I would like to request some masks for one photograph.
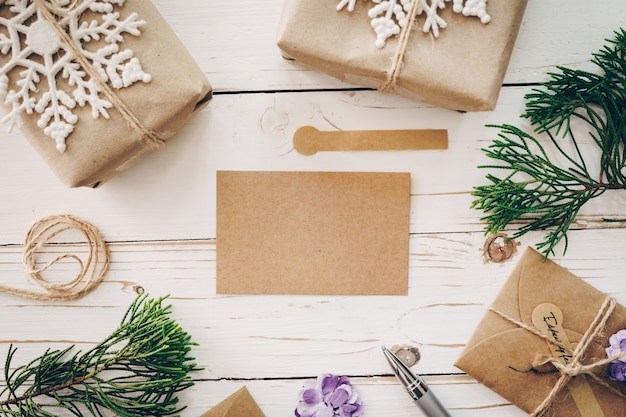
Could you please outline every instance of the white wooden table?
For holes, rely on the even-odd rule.
[[[198,416],[245,384],[267,417],[292,416],[303,381],[326,371],[350,376],[362,391],[366,416],[414,416],[421,415],[392,375],[379,346],[410,343],[420,348],[423,359],[417,367],[454,417],[519,417],[526,414],[452,366],[486,309],[512,270],[521,250],[540,241],[544,234],[530,234],[520,239],[520,250],[513,260],[499,264],[483,262],[482,249],[485,239],[480,212],[470,209],[472,187],[484,183],[485,172],[475,168],[487,160],[481,150],[496,136],[486,123],[510,123],[522,126],[523,95],[558,65],[589,69],[589,58],[619,26],[626,14],[626,2],[601,0],[591,3],[581,0],[530,0],[496,111],[462,114],[344,84],[322,74],[296,67],[283,60],[274,40],[282,0],[251,1],[153,0],[215,86],[215,98],[167,147],[151,154],[98,189],[69,189],[63,186],[19,134],[0,133],[0,283],[35,289],[22,269],[22,241],[31,224],[45,215],[67,213],[82,217],[100,228],[110,246],[113,261],[104,283],[88,296],[73,302],[46,303],[0,294],[1,329],[0,354],[3,358],[11,343],[19,348],[16,363],[30,359],[50,347],[88,347],[108,335],[135,296],[134,287],[139,285],[155,297],[170,294],[175,317],[200,345],[193,352],[204,370],[194,375],[197,385],[181,394],[185,416]],[[216,247],[215,170],[396,171],[412,173],[409,296],[216,296]],[[615,192],[587,206],[569,234],[569,250],[552,258],[591,284],[626,304],[626,241],[622,224],[600,222],[602,216],[626,217],[624,192]],[[306,123],[325,129],[445,128],[450,132],[449,149],[443,152],[340,152],[303,156],[292,150],[293,131]]]

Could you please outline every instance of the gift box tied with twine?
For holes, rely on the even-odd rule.
[[[476,329],[455,365],[533,416],[576,417],[623,417],[626,395],[626,386],[608,378],[607,367],[617,357],[607,357],[605,350],[609,336],[626,327],[626,309],[610,297],[602,293],[551,260],[544,261],[542,254],[528,248]]]
[[[375,88],[382,92],[392,93],[452,110],[471,111],[491,110],[495,107],[526,6],[527,0],[512,0],[487,3],[491,21],[483,25],[478,18],[468,18],[452,11],[450,6],[438,13],[447,24],[435,39],[431,33],[423,33],[424,17],[417,12],[424,2],[415,0],[406,13],[408,21],[397,36],[389,38],[382,49],[375,45],[376,35],[372,29],[368,12],[375,3],[357,1],[353,12],[337,11],[338,0],[292,0],[284,3],[278,30],[277,43],[285,58],[294,63],[326,73],[338,79],[358,86]]]
[[[0,54],[0,73],[4,78],[2,105],[10,122],[17,124],[23,134],[63,183],[71,187],[99,185],[127,167],[146,151],[160,147],[212,98],[212,88],[202,71],[173,31],[149,0],[34,0],[23,2],[0,0],[0,35],[5,42]],[[25,96],[19,103],[16,96]],[[21,88],[30,83],[28,89]]]

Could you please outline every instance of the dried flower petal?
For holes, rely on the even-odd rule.
[[[350,396],[346,389],[342,387],[338,387],[336,390],[329,395],[328,400],[329,404],[335,409],[340,407],[349,400]]]
[[[307,404],[314,404],[318,403],[322,401],[322,398],[320,394],[317,390],[313,389],[305,389],[302,394],[302,398],[301,400],[305,402]]]
[[[299,402],[294,412],[296,417],[360,417],[362,406],[359,394],[357,389],[353,387],[348,377],[326,373],[318,376],[316,380],[306,380],[299,394]]]

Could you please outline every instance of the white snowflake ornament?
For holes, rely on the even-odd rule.
[[[125,0],[83,0],[79,1],[63,0],[5,0],[2,7],[8,7],[9,15],[0,16],[0,96],[9,110],[2,120],[12,129],[22,127],[22,114],[39,114],[37,124],[47,136],[55,140],[57,149],[61,152],[66,151],[66,140],[73,131],[78,118],[74,111],[75,107],[90,107],[92,118],[104,117],[109,118],[108,110],[113,106],[103,93],[102,82],[115,89],[128,87],[139,81],[146,83],[151,81],[150,75],[144,72],[139,61],[132,50],[119,48],[125,35],[140,36],[140,27],[146,24],[135,12],[120,20],[120,12],[116,10],[116,6],[122,7]],[[80,63],[87,62],[101,80],[92,79]],[[65,41],[59,31],[66,32]],[[81,60],[77,59],[76,51],[81,55]],[[69,92],[63,89],[65,85],[69,86]],[[52,16],[53,22],[46,16]]]
[[[447,3],[453,2],[453,11],[468,17],[478,17],[483,24],[488,24],[491,18],[487,12],[487,0],[363,0],[368,2],[377,4],[368,10],[368,15],[371,20],[371,24],[377,36],[375,43],[376,47],[383,48],[388,38],[399,34],[408,21],[410,11],[414,2],[417,2],[415,9],[415,15],[420,16],[424,14],[425,18],[422,30],[426,33],[431,32],[434,37],[438,37],[441,29],[447,27],[447,22],[439,16],[439,10],[446,8]],[[345,8],[349,13],[355,10],[357,0],[340,0],[336,8],[338,12]]]

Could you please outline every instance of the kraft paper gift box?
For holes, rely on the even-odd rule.
[[[489,1],[486,8],[492,20],[485,25],[476,17],[466,17],[453,11],[451,1],[439,14],[448,26],[440,30],[438,38],[421,30],[424,24],[424,16],[417,16],[415,24],[408,34],[408,42],[404,50],[404,57],[398,66],[400,70],[398,77],[388,90],[399,95],[453,110],[468,111],[491,110],[495,107],[526,5],[526,0]],[[376,3],[356,0],[354,11],[336,10],[339,0],[285,0],[279,27],[277,43],[285,58],[299,64],[331,75],[343,81],[364,87],[379,88],[383,85],[395,59],[399,53],[399,36],[388,38],[384,47],[379,49],[375,44],[376,36],[371,26],[368,12]]]
[[[200,416],[201,417],[265,417],[259,406],[249,392],[246,387],[243,387],[222,401],[214,407]]]
[[[607,364],[600,361],[607,359],[606,349],[610,335],[626,327],[626,309],[617,303],[611,308],[611,299],[551,260],[543,261],[543,256],[532,249],[527,249],[499,294],[482,320],[455,365],[527,412],[558,417],[613,417],[624,416],[626,412],[626,386],[607,378]],[[578,365],[587,366],[592,375],[586,375]],[[581,352],[581,360],[577,362],[575,354]],[[567,372],[575,377],[567,378]]]
[[[62,181],[69,186],[96,186],[114,175],[147,151],[162,145],[211,99],[212,88],[206,77],[168,24],[149,0],[38,0],[24,1],[6,0],[0,3],[0,16],[4,19],[0,24],[0,99],[5,111],[4,122],[18,128]]]

